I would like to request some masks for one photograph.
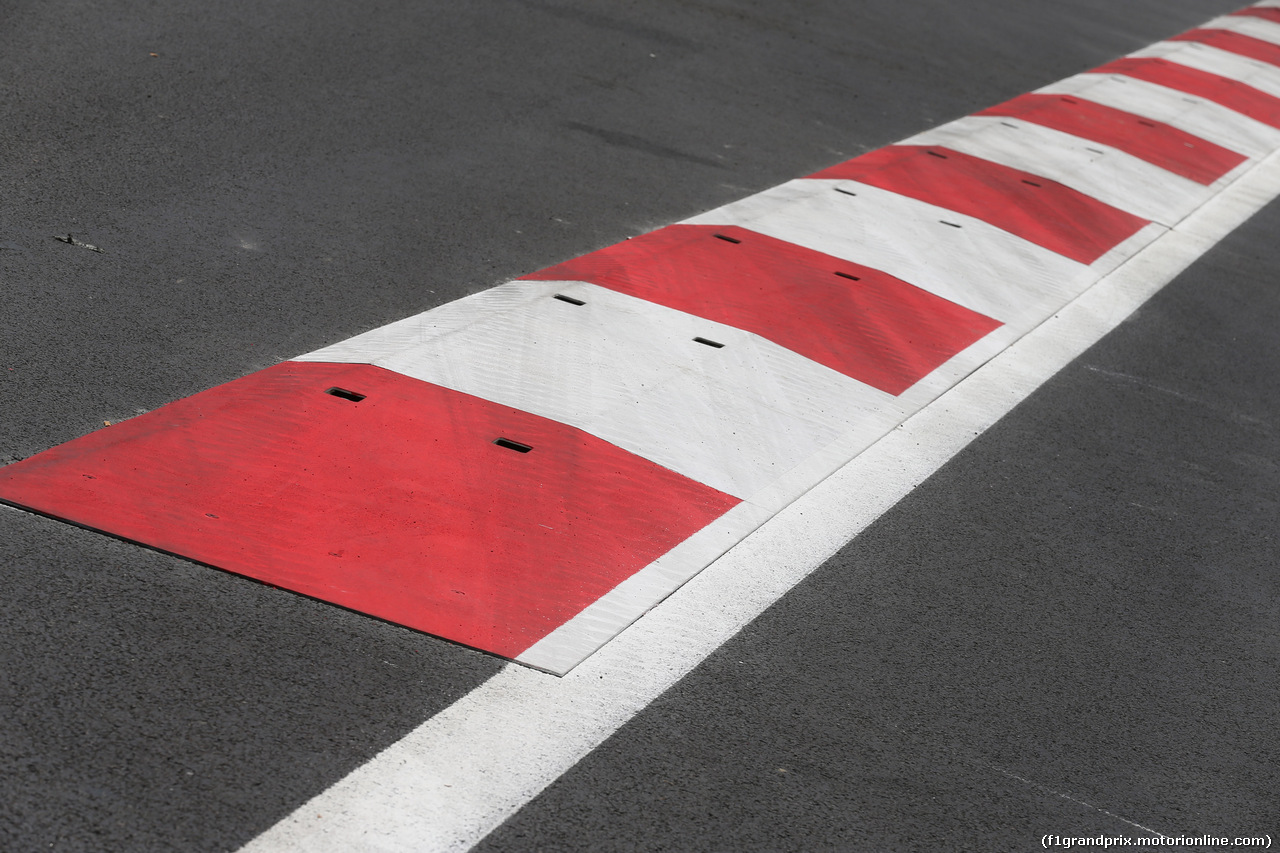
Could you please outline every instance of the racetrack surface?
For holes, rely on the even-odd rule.
[[[515,2],[485,6],[249,4],[110,9],[81,4],[12,4],[0,51],[5,82],[0,247],[5,306],[0,343],[0,457],[18,458],[306,351],[814,171],[1112,59],[1234,8],[1230,3],[986,3],[634,4],[605,10],[586,4]],[[1275,498],[1277,483],[1274,203],[1010,415],[484,842],[485,849],[1028,849],[1045,833],[1262,833],[1276,830]],[[0,846],[17,850],[235,849],[499,670],[500,660],[333,607],[9,508],[0,508]],[[70,235],[102,253],[52,238]]]

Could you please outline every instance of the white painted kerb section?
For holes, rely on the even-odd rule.
[[[798,179],[689,219],[686,224],[735,225],[880,270],[942,297],[1023,330],[1032,327],[1159,234],[1160,226],[1151,225],[1091,265],[1082,264],[1027,241],[982,220],[855,181]]]
[[[1162,122],[1254,158],[1265,156],[1280,146],[1280,130],[1219,105],[1173,89],[1122,75],[1083,73],[1035,90],[1039,94],[1053,94],[1074,96]]]
[[[1130,54],[1133,58],[1162,58],[1174,63],[1241,82],[1275,97],[1280,97],[1280,68],[1239,54],[1222,50],[1203,43],[1177,41],[1173,42],[1161,42]]]
[[[893,397],[753,334],[614,291],[582,282],[522,281],[502,285],[300,357],[300,361],[365,363],[568,424],[725,493],[746,499],[886,406],[892,407]],[[559,294],[585,303],[579,306],[554,298]],[[717,348],[695,341],[700,337],[723,345]]]
[[[940,146],[1048,178],[1116,208],[1169,227],[1203,203],[1234,176],[1225,176],[1213,186],[1202,185],[1112,147],[1014,117],[968,116],[906,139],[903,144]]]
[[[1233,31],[1243,35],[1280,45],[1280,24],[1251,16],[1240,16],[1230,15],[1216,18],[1205,24],[1203,29],[1221,29]],[[1254,5],[1266,5],[1261,3]]]

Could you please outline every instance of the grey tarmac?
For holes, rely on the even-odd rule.
[[[21,457],[323,345],[772,186],[1107,61],[1239,6],[1210,0],[1026,2],[569,2],[104,4],[13,2],[0,14],[0,462]],[[1276,536],[1280,487],[1280,302],[1275,289],[1280,206],[1272,204],[972,445],[743,632],[479,845],[481,850],[1029,850],[1043,835],[1256,834],[1280,830]],[[234,850],[500,669],[496,658],[101,535],[0,506],[0,850]]]

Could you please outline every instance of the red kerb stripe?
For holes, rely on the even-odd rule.
[[[1280,23],[1280,8],[1270,7],[1250,7],[1231,13],[1232,15],[1257,17],[1273,22]]]
[[[184,399],[0,469],[0,497],[12,503],[504,656],[514,657],[622,581],[740,502],[574,428],[371,366],[287,362]]]
[[[524,277],[531,280],[581,280],[757,334],[808,358],[887,392],[899,394],[965,347],[999,326],[998,322],[879,271],[738,227],[672,225]]]
[[[1113,147],[1174,173],[1207,186],[1246,160],[1245,156],[1164,123],[1072,96],[1025,94],[999,105],[980,111],[976,115],[1014,117]]]
[[[1172,37],[1170,41],[1185,41],[1202,43],[1218,49],[1234,53],[1267,63],[1280,66],[1280,45],[1228,30],[1216,29],[1194,29],[1185,33]]]
[[[1045,248],[1083,263],[1092,263],[1116,245],[1140,230],[1148,221],[1115,208],[1068,187],[1045,178],[946,148],[898,145],[880,149],[809,176],[815,178],[855,180],[975,217]]]
[[[1132,58],[1120,59],[1094,69],[1094,73],[1123,75],[1164,86],[1212,101],[1270,126],[1280,128],[1280,99],[1245,84],[1214,74],[1174,63],[1161,58],[1150,57]]]

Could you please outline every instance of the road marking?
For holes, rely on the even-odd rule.
[[[74,441],[0,470],[0,498],[563,674],[762,522],[1168,231],[1186,208],[1154,221],[1073,186],[1178,184],[1179,180],[1218,186],[1245,167],[1246,154],[1145,115],[1071,97],[1038,95],[1020,97],[989,113],[1058,131],[1059,151],[1040,162],[1023,146],[1023,168],[964,150],[983,147],[951,126],[955,147],[903,144],[888,146],[659,231],[370,332]],[[1202,95],[1280,127],[1279,68],[1193,41],[1171,40],[1104,67]],[[1095,157],[1074,162],[1075,180],[1058,182],[1066,136]],[[380,394],[333,384],[324,402],[310,382],[347,374]]]
[[[1280,23],[1275,22],[1256,17],[1237,15],[1233,14],[1216,18],[1206,23],[1202,29],[1209,30],[1226,30],[1276,44],[1280,44]]]
[[[581,280],[762,336],[795,353],[890,394],[897,396],[996,327],[1000,324],[878,270],[737,227],[673,225],[528,275],[523,280]]]
[[[906,142],[919,145],[939,145],[1026,171],[1037,170],[1041,174],[1115,207],[1169,227],[1199,206],[1236,176],[1230,173],[1207,187],[1098,141],[1028,122],[978,114],[956,120],[909,138]],[[1118,168],[1101,170],[1094,166],[1101,157],[1120,161]]]
[[[1089,72],[1073,76],[1038,89],[1036,93],[1078,96],[1125,111],[1141,114],[1253,157],[1265,156],[1280,145],[1280,129],[1237,112],[1204,97],[1192,96],[1171,86],[1117,74]]]
[[[1236,81],[1273,97],[1280,97],[1280,69],[1268,63],[1230,52],[1200,42],[1176,41],[1164,41],[1128,55],[1133,59],[1157,58],[1189,68]]]
[[[1163,123],[1082,99],[1033,93],[1029,93],[974,114],[978,116],[1001,116],[1020,119],[1115,148],[1165,170],[1207,186],[1213,184],[1245,161],[1244,155]]]
[[[1271,22],[1280,23],[1280,8],[1277,8],[1265,1],[1258,3],[1251,7],[1232,13],[1233,15],[1242,16],[1253,16]]]
[[[949,127],[954,145],[892,145],[636,239],[367,333],[176,403],[0,470],[0,495],[11,501],[467,643],[567,677],[560,681],[510,666],[251,845],[251,849],[447,849],[471,844],[590,750],[1252,212],[1280,192],[1273,131],[1280,127],[1280,68],[1198,42],[1173,40],[1113,62],[1076,81],[1098,98],[1027,96],[989,114],[1059,134],[1044,162],[1005,143],[993,158],[962,136],[992,129],[974,116]],[[1148,219],[1077,186],[1159,184],[1151,168],[1163,169],[1177,197],[1189,181],[1222,191],[1193,211]],[[1085,178],[1053,179],[1075,145],[1096,156],[1073,161]],[[1205,131],[1227,111],[1246,141]],[[1149,108],[1116,86],[1151,96]]]
[[[462,851],[472,846],[639,712],[1048,379],[1103,336],[1196,259],[1280,193],[1280,157],[1271,157],[1133,258],[782,511],[563,678],[554,680],[517,666],[508,667],[244,847],[243,853],[386,851]]]
[[[1251,36],[1237,30],[1207,29],[1193,30],[1172,38],[1172,41],[1194,41],[1274,65],[1280,66],[1280,45],[1275,42]]]
[[[377,332],[301,357],[302,361],[371,363],[404,375],[567,424],[718,490],[746,500],[893,398],[888,395],[748,332],[584,282],[511,282],[395,324],[394,338],[411,331],[412,344],[391,350]],[[585,303],[578,307],[553,298],[564,294]],[[698,337],[723,345],[717,348],[697,342]]]
[[[780,507],[751,534],[701,572],[682,576],[720,544],[697,542],[720,521],[690,539],[703,554],[653,578],[655,562],[606,596],[644,579],[672,594],[557,681],[511,665],[243,848],[247,851],[463,850],[473,845],[660,695],[995,422],[1280,192],[1280,152],[1246,168],[1235,166],[1224,189],[1170,228],[1153,224],[1129,229],[1104,210],[1102,225],[1087,222],[1075,247],[1040,238],[1036,223],[970,201],[952,185],[938,194],[912,171],[894,175],[898,156],[929,157],[950,152],[892,150],[836,168],[834,177],[798,180],[688,220],[687,224],[742,227],[881,271],[1005,323],[896,398],[907,418],[846,463],[847,445],[801,464]],[[1103,103],[1192,132],[1224,114],[1223,103],[1280,127],[1276,100],[1229,77],[1255,78],[1255,69],[1214,59],[1210,64],[1227,77],[1150,57],[1120,60],[1096,71],[1133,78],[1082,75],[1065,84],[1099,91]],[[1233,146],[1230,134],[1198,134],[1255,158],[1276,147],[1252,122],[1236,119],[1253,150]],[[973,189],[977,175],[996,176],[999,197],[1018,208],[1027,196],[1007,174],[981,164],[959,182]],[[582,624],[580,636],[609,631],[610,615],[593,613],[599,601],[560,629]],[[545,651],[573,657],[579,639],[570,638]],[[1135,158],[1099,157],[1103,169],[1119,169]],[[1152,96],[1152,112],[1118,87]],[[1045,242],[1078,255],[1072,260],[1043,247]],[[821,478],[819,460],[833,471]]]
[[[6,497],[37,510],[51,508],[77,522],[428,632],[514,657],[634,573],[736,506],[740,501],[570,426],[373,366],[285,362],[62,445],[19,464],[20,476],[6,479]],[[511,566],[537,566],[537,571],[513,572]],[[420,451],[425,436],[433,452]]]
[[[1269,93],[1220,73],[1221,68],[1211,71],[1181,63],[1187,58],[1185,50],[1175,62],[1163,56],[1126,57],[1093,69],[1096,74],[1117,74],[1157,84],[1214,102],[1275,128],[1280,128],[1280,114],[1277,110],[1277,98]]]
[[[690,224],[735,225],[875,268],[1025,332],[1164,230],[1152,224],[1093,264],[1085,264],[1022,239],[979,218],[860,182],[809,178],[795,180],[686,220]]]
[[[1149,222],[1035,173],[1019,170],[950,149],[899,144],[886,147],[816,173],[812,178],[856,181],[979,219],[998,229],[1083,264],[1091,264],[1145,227]]]

